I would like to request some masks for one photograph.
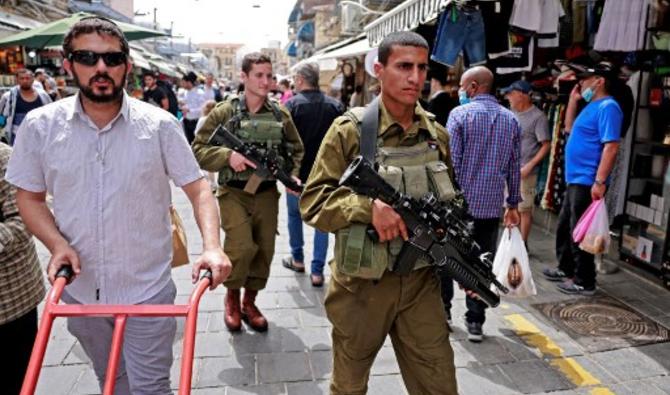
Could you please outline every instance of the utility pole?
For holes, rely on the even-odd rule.
[[[157,30],[157,9],[155,6],[153,9],[153,29],[156,30]],[[154,37],[153,42],[154,47],[154,51],[156,51],[156,37]]]

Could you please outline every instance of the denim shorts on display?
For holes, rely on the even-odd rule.
[[[440,18],[434,45],[431,56],[431,60],[449,66],[453,66],[461,52],[464,52],[466,63],[471,66],[486,63],[486,48],[484,24],[480,10],[464,11],[452,7],[443,12]]]

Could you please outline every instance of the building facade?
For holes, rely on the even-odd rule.
[[[243,46],[243,44],[233,43],[202,43],[197,46],[205,56],[209,63],[209,67],[217,77],[224,80],[228,83],[232,85],[239,83],[239,74],[237,64],[237,53]]]

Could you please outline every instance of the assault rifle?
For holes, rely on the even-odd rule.
[[[425,258],[439,270],[443,270],[465,288],[474,292],[491,307],[497,306],[500,301],[498,294],[491,289],[491,284],[504,293],[508,292],[507,288],[498,282],[492,271],[491,253],[481,253],[480,248],[473,239],[470,228],[463,219],[466,214],[462,206],[448,202],[440,202],[431,192],[418,200],[397,191],[376,172],[372,164],[361,156],[357,156],[339,180],[339,184],[350,188],[355,192],[383,202],[391,206],[402,218],[408,229],[409,239],[405,241],[391,270],[399,274],[409,274],[418,259]],[[369,228],[367,235],[377,242],[379,237],[374,229]]]
[[[281,166],[281,162],[276,152],[270,149],[261,149],[254,145],[243,141],[238,137],[227,129],[224,125],[219,125],[212,134],[208,140],[207,144],[215,146],[225,146],[239,153],[256,165],[256,169],[244,188],[246,192],[254,194],[262,181],[272,178],[279,180],[287,189],[301,193],[304,187],[298,184]]]

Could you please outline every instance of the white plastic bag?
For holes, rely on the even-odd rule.
[[[592,220],[582,240],[579,245],[579,248],[587,252],[595,255],[607,253],[610,243],[608,215],[604,200],[600,200],[601,203],[597,207]]]
[[[505,228],[493,262],[493,272],[499,282],[509,289],[509,293],[502,296],[516,297],[521,298],[536,295],[536,288],[532,276],[527,252],[519,228],[515,227],[513,228]]]

